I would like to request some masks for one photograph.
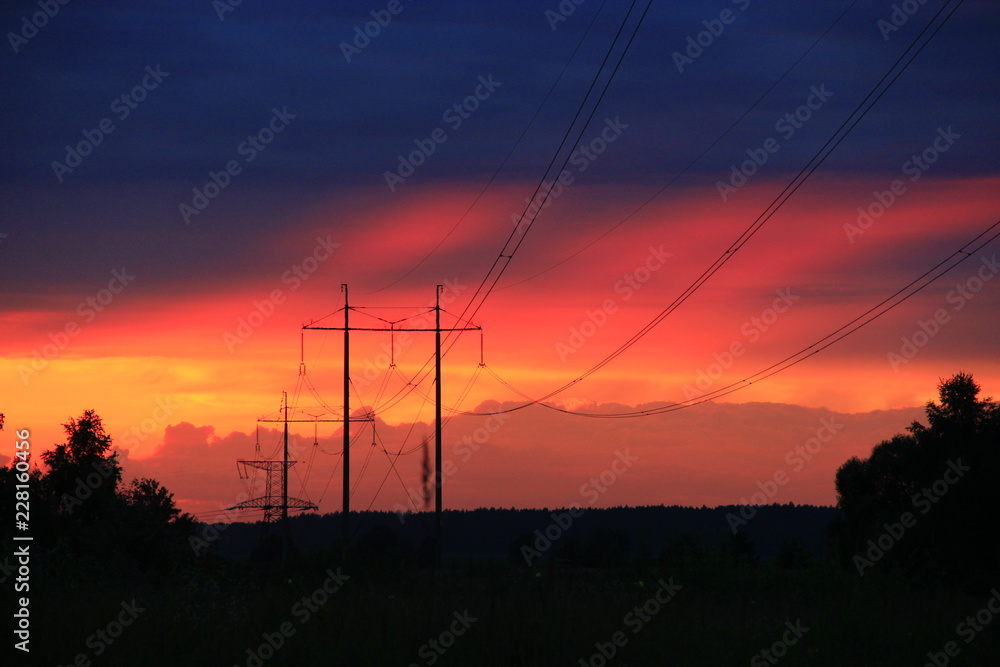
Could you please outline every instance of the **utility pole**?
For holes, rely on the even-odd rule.
[[[440,296],[443,286],[439,284],[436,288],[435,311],[435,354],[436,358],[435,379],[435,524],[436,528],[435,543],[435,561],[440,564],[442,552],[442,484],[443,480],[442,469],[442,390],[441,369],[442,365],[441,348]]]
[[[282,475],[282,514],[281,519],[287,547],[291,548],[291,541],[290,526],[288,518],[288,472],[289,466],[288,453],[288,403],[287,392],[283,392],[284,415],[283,452]]]
[[[441,372],[442,366],[441,333],[477,330],[482,331],[480,326],[459,326],[443,328],[441,324],[441,307],[440,303],[443,286],[437,285],[434,309],[435,315],[435,323],[433,328],[401,327],[395,325],[411,318],[404,318],[380,327],[351,327],[349,317],[348,284],[342,284],[345,302],[344,309],[344,323],[342,327],[332,327],[304,325],[302,330],[311,330],[344,331],[344,406],[343,461],[344,465],[343,484],[343,531],[345,546],[349,537],[350,478],[349,473],[349,452],[350,440],[349,425],[351,421],[372,421],[374,417],[357,420],[350,420],[349,395],[350,388],[349,365],[349,331],[411,332],[435,332],[435,407],[435,520],[436,528],[434,537],[437,559],[440,560],[443,533],[442,524],[443,502],[442,498],[443,478],[442,437],[442,389]]]
[[[350,384],[349,365],[350,361],[349,346],[349,315],[348,284],[342,284],[344,295],[344,354],[343,367],[344,371],[343,392],[344,411],[343,416],[343,505],[342,528],[342,548],[346,554],[350,538],[350,427]]]

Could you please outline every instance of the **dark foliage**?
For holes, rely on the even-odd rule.
[[[77,419],[70,419],[64,426],[67,441],[40,455],[48,470],[32,469],[30,484],[31,525],[35,552],[41,562],[50,563],[60,575],[72,580],[73,574],[121,576],[129,572],[153,577],[171,570],[192,557],[187,541],[195,525],[192,517],[180,511],[170,492],[153,479],[135,479],[125,486],[122,482],[122,470],[101,419],[93,410],[87,410]],[[0,469],[0,499],[12,498],[15,479],[12,467]]]
[[[969,374],[961,373],[939,383],[939,403],[929,402],[926,407],[927,426],[914,421],[904,433],[876,446],[867,459],[851,458],[840,467],[835,478],[839,505],[846,519],[830,529],[844,565],[865,574],[875,569],[898,569],[912,574],[933,573],[965,578],[983,576],[994,570],[1000,556],[1000,538],[987,518],[1000,468],[1000,407],[989,398],[979,399],[980,387]]]

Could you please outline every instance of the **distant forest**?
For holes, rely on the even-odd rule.
[[[621,565],[634,560],[650,562],[670,554],[692,558],[701,555],[732,553],[733,558],[774,560],[781,554],[795,553],[799,559],[820,560],[827,558],[826,528],[843,513],[835,508],[793,504],[760,506],[756,515],[734,535],[726,516],[740,512],[738,506],[692,508],[677,506],[621,507],[578,510],[579,517],[571,517],[568,509],[503,509],[451,510],[443,512],[444,553],[455,560],[484,558],[505,559],[523,565],[553,558],[555,564]],[[434,532],[434,513],[352,512],[353,541],[362,560],[418,560]],[[199,526],[194,547],[228,558],[250,558],[266,534],[278,539],[280,531],[255,522]],[[289,519],[294,545],[303,550],[321,549],[341,541],[341,513],[300,515]]]

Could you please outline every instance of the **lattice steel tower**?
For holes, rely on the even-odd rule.
[[[248,510],[252,509],[263,510],[265,522],[272,522],[278,519],[286,519],[288,509],[299,510],[319,509],[316,505],[307,501],[292,497],[287,497],[284,490],[286,483],[288,469],[298,461],[269,460],[239,460],[240,476],[245,479],[251,476],[250,469],[257,469],[265,471],[265,495],[238,503],[234,508],[238,510]]]
[[[232,509],[242,510],[247,509],[256,509],[263,510],[265,523],[271,523],[280,518],[282,522],[286,542],[291,543],[290,529],[288,522],[288,509],[303,510],[318,510],[318,506],[308,501],[288,496],[288,469],[297,462],[288,460],[288,412],[287,393],[283,393],[284,426],[283,449],[283,460],[258,459],[254,460],[239,460],[240,476],[245,479],[250,477],[250,469],[256,469],[265,471],[265,495],[238,503]]]

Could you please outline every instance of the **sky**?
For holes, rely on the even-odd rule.
[[[352,327],[432,328],[436,286],[441,284],[442,327],[482,329],[447,334],[442,378],[446,508],[737,504],[757,501],[834,504],[836,467],[921,418],[941,379],[971,371],[987,395],[999,394],[997,242],[972,241],[998,221],[999,14],[991,1],[757,3],[753,0],[674,3],[524,2],[258,2],[41,3],[17,1],[1,10],[3,149],[0,153],[0,404],[8,431],[30,428],[35,456],[64,440],[61,424],[91,408],[102,417],[129,477],[153,476],[173,491],[182,508],[208,518],[261,491],[261,478],[240,479],[236,460],[276,456],[280,413],[287,391],[294,458],[291,492],[329,512],[340,510],[344,333],[302,326],[342,326],[346,283]],[[432,332],[357,331],[351,334],[353,509],[423,509],[421,443],[433,434]],[[755,374],[835,333],[940,263],[965,261],[871,323],[791,368],[706,402],[698,398]],[[771,216],[761,217],[791,184],[799,184]],[[613,419],[609,415],[651,410],[657,414]],[[903,70],[893,65],[925,43]]]

